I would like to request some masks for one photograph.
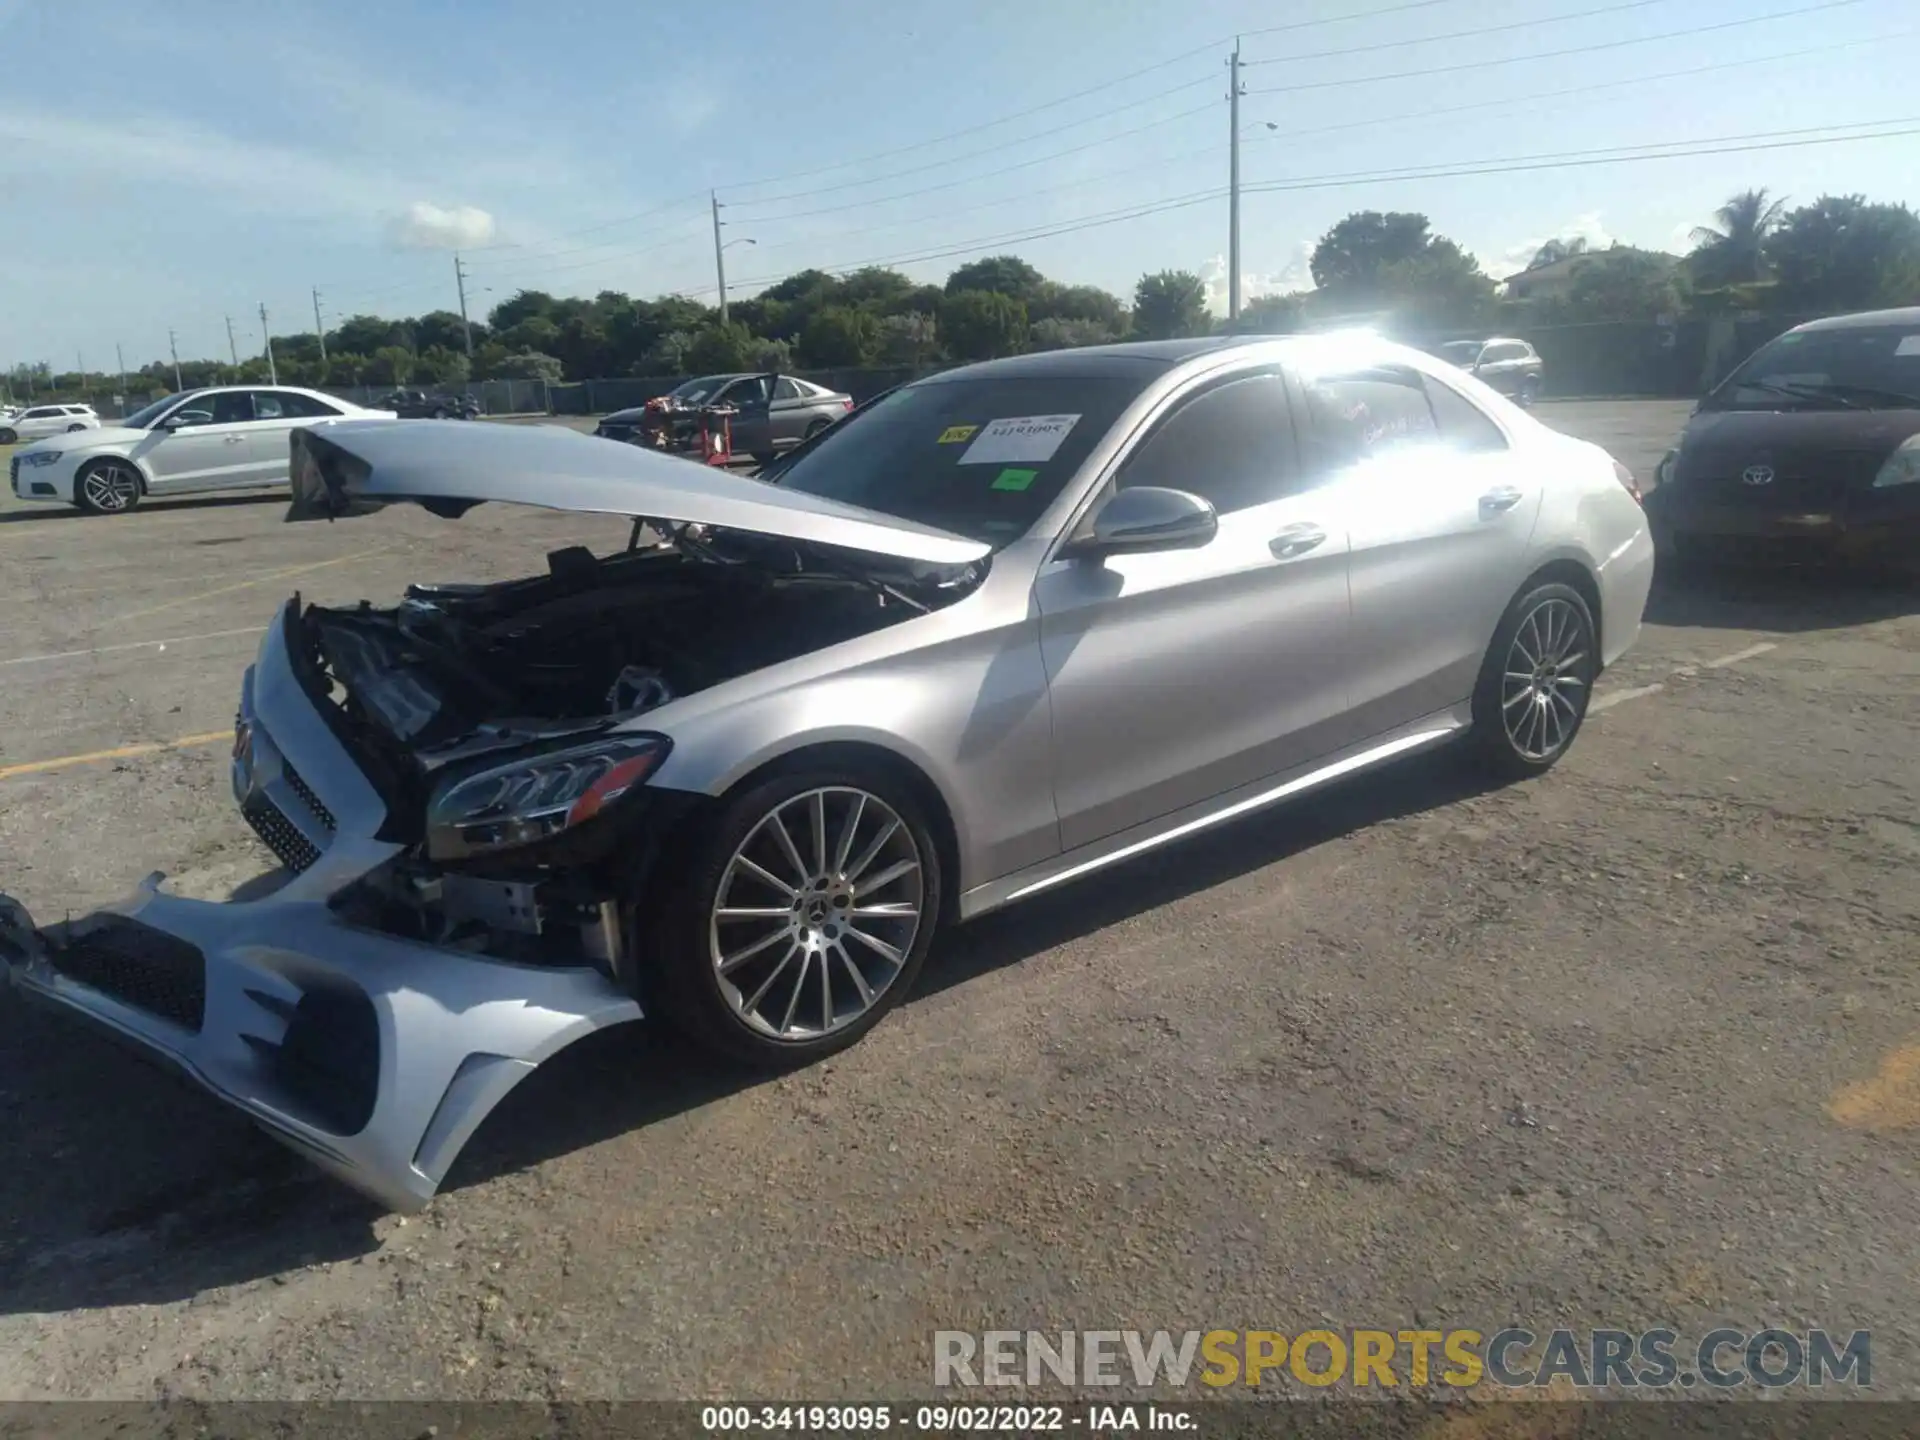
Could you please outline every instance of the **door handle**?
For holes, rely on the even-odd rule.
[[[230,445],[244,443],[246,437],[239,435],[229,435],[223,438],[223,443]]]
[[[1325,531],[1309,523],[1288,526],[1270,540],[1269,549],[1276,559],[1289,559],[1307,553],[1323,543],[1327,537]]]
[[[1522,490],[1510,486],[1500,486],[1482,495],[1479,501],[1481,519],[1491,519],[1515,507],[1525,497]]]

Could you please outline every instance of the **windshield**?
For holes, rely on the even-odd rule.
[[[172,406],[194,392],[176,392],[146,406],[126,417],[120,424],[127,428],[147,429]]]
[[[1477,359],[1482,347],[1479,342],[1465,341],[1445,343],[1438,348],[1438,356],[1458,365],[1470,364]]]
[[[1859,327],[1787,333],[1762,348],[1710,395],[1702,408],[1754,410],[1901,407],[1920,404],[1920,325]]]
[[[669,397],[693,403],[697,403],[705,399],[722,385],[728,377],[716,377],[711,376],[694,379],[684,382],[669,393]]]
[[[1101,438],[1144,387],[1142,376],[1118,375],[925,381],[893,392],[827,432],[780,473],[780,487],[843,501],[1001,547],[1023,536],[1058,495]]]

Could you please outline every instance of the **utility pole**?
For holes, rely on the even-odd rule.
[[[169,328],[169,344],[175,378],[176,392],[184,390],[177,350],[177,343],[174,330]]]
[[[237,348],[231,315],[225,317],[230,346],[230,356],[233,367],[237,370],[239,365],[237,353]]]
[[[728,320],[727,286],[726,282],[721,234],[722,224],[720,217],[721,206],[717,199],[717,192],[710,192],[714,238],[716,269],[719,301],[718,305],[720,324],[725,325]]]
[[[327,361],[324,328],[321,312],[320,293],[316,287],[312,291],[312,295],[320,362],[324,366]]]
[[[259,313],[265,345],[265,354],[269,367],[270,384],[278,385],[277,374],[272,348],[270,332],[268,328],[268,313],[263,301],[259,307]]]
[[[1237,327],[1241,306],[1240,163],[1240,101],[1244,88],[1240,77],[1241,63],[1239,38],[1237,37],[1228,64],[1230,75],[1230,183],[1228,307],[1229,328]]]
[[[116,356],[120,385],[120,392],[123,405],[128,391],[122,346],[117,341],[116,346]]]
[[[457,251],[454,256],[454,264],[460,311],[467,357],[471,361],[473,354],[473,346],[464,285],[465,279],[464,267]]]

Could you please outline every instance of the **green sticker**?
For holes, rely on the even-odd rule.
[[[1026,491],[1037,477],[1037,470],[1021,468],[1007,468],[1001,470],[989,488],[1002,491]]]

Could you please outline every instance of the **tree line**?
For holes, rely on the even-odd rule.
[[[996,255],[962,264],[942,284],[922,283],[887,267],[870,267],[842,275],[807,269],[720,310],[678,295],[645,300],[609,289],[588,300],[523,289],[470,325],[446,309],[406,318],[353,314],[320,339],[311,333],[273,337],[274,362],[282,383],[322,386],[458,386],[477,380],[654,377],[751,369],[913,368],[994,358],[1023,351],[1207,334],[1226,324],[1209,313],[1206,284],[1193,271],[1167,270],[1141,276],[1129,301],[1098,287],[1051,280],[1017,255]],[[1795,208],[1763,189],[1732,195],[1679,259],[1620,245],[1597,250],[1574,238],[1541,245],[1527,272],[1569,261],[1564,284],[1537,298],[1507,296],[1474,258],[1417,212],[1350,213],[1322,236],[1309,258],[1314,289],[1256,297],[1243,308],[1238,329],[1276,334],[1362,319],[1409,338],[1607,321],[1628,322],[1759,309],[1799,315],[1920,303],[1920,216],[1903,204],[1829,195]],[[49,373],[45,366],[11,375],[13,393],[58,396],[111,392],[115,376]],[[180,361],[180,380],[188,386],[267,379],[265,356],[233,365],[211,360]],[[171,389],[173,364],[156,360],[128,378],[135,391]]]

